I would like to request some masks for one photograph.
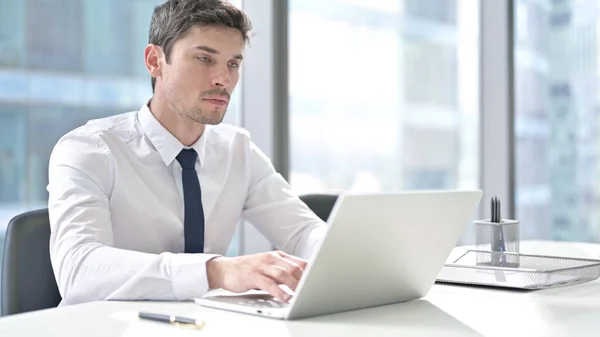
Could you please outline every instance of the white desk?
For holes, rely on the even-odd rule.
[[[600,336],[600,280],[570,287],[527,292],[435,284],[425,299],[405,303],[294,321],[282,321],[204,308],[190,302],[96,302],[5,317],[0,319],[0,336],[42,336],[46,337],[87,336],[189,336],[361,336],[498,336]],[[600,245],[534,241],[522,243],[522,253],[600,258]],[[137,310],[158,312],[202,318],[207,322],[204,329],[198,330],[175,327],[167,324],[138,320],[135,315]],[[459,247],[454,250],[449,260],[467,248]]]

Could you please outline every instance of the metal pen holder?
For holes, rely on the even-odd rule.
[[[519,268],[519,229],[520,223],[516,220],[505,219],[498,222],[493,222],[489,220],[478,220],[474,222],[476,234],[476,245],[477,249],[476,262],[477,265],[487,266]]]

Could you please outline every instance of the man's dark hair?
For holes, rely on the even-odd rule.
[[[165,54],[167,63],[170,63],[170,59],[173,46],[176,41],[184,37],[192,27],[214,25],[229,27],[238,29],[247,43],[249,40],[252,27],[250,20],[244,12],[233,5],[224,0],[168,0],[162,4],[155,7],[152,17],[149,32],[149,43],[156,45],[162,48]],[[153,93],[155,86],[155,80],[154,76],[151,81]]]

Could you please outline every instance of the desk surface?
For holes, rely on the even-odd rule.
[[[0,336],[42,336],[46,337],[85,336],[255,336],[388,336],[392,335],[427,336],[598,336],[600,332],[600,279],[596,281],[570,287],[533,291],[517,291],[436,284],[425,298],[411,302],[293,321],[283,321],[205,308],[189,302],[95,302],[10,316],[0,319]],[[522,253],[594,258],[600,258],[600,245],[592,244],[531,241],[522,243]],[[202,318],[207,322],[204,329],[197,330],[175,327],[167,324],[138,320],[135,315],[138,310]],[[449,261],[467,249],[458,246],[449,257]]]

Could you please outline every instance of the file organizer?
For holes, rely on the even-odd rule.
[[[469,250],[453,262],[445,264],[438,275],[436,282],[441,283],[473,285],[532,290],[565,286],[592,281],[600,277],[600,260],[536,255],[518,254],[520,263],[518,268],[513,267],[493,266],[477,264],[477,257],[481,258],[482,254],[492,254],[492,252]]]

